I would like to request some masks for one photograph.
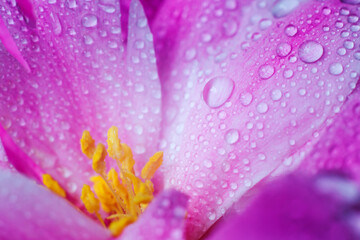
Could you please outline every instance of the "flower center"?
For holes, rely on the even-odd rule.
[[[91,189],[89,185],[84,184],[82,190],[81,199],[89,213],[95,215],[99,220],[103,226],[107,226],[114,236],[120,235],[124,228],[130,224],[136,221],[139,216],[146,208],[153,198],[154,186],[151,180],[157,169],[161,166],[163,159],[163,152],[158,152],[153,155],[141,171],[141,178],[135,175],[134,166],[135,162],[130,148],[126,143],[121,143],[118,137],[118,129],[113,126],[108,130],[107,141],[108,147],[106,150],[104,145],[100,143],[95,146],[95,142],[88,131],[84,131],[81,140],[81,147],[82,151],[88,158],[92,160],[92,168],[98,175],[90,178],[93,183],[94,193]],[[43,184],[60,196],[65,197],[66,193],[54,179],[48,174],[43,174]],[[119,172],[112,168],[107,172],[105,159],[108,154],[110,158],[116,161]],[[104,211],[110,215],[105,222],[100,214],[100,206]]]

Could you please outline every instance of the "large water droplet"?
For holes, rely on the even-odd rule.
[[[284,57],[288,55],[291,51],[291,49],[292,49],[290,44],[286,43],[281,43],[277,45],[277,49],[276,50],[277,54],[281,57]]]
[[[272,12],[273,16],[277,18],[283,17],[289,14],[298,7],[299,3],[299,0],[278,0],[274,6],[273,5]]]
[[[329,70],[330,74],[335,75],[339,75],[343,72],[343,68],[342,64],[338,63],[333,63],[329,66]]]
[[[275,70],[273,66],[266,64],[264,65],[263,65],[259,67],[259,72],[258,70],[259,76],[263,79],[268,79],[274,74]]]
[[[205,102],[209,107],[213,108],[217,108],[221,106],[229,99],[232,94],[234,87],[234,82],[230,78],[224,77],[216,77],[211,79],[211,80],[207,82],[203,90],[203,98]]]
[[[231,129],[227,131],[225,135],[225,139],[228,144],[236,144],[234,143],[238,142],[239,138],[240,135],[238,130],[236,129]]]
[[[97,24],[98,20],[96,16],[92,14],[88,14],[84,15],[81,21],[83,26],[86,27],[95,27]]]
[[[300,45],[299,50],[299,57],[303,62],[308,63],[313,63],[319,60],[322,56],[324,52],[324,49],[322,45],[317,42],[310,40],[308,41],[306,41]]]

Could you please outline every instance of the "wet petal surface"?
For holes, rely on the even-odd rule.
[[[190,239],[198,237],[225,212],[228,207],[257,182],[281,166],[285,170],[295,167],[294,158],[302,158],[308,150],[318,139],[327,125],[327,120],[339,112],[344,101],[354,88],[358,80],[360,67],[357,55],[359,43],[359,13],[355,5],[344,4],[339,1],[290,1],[299,3],[290,6],[283,1],[270,2],[260,1],[239,1],[230,0],[221,2],[185,1],[168,1],[154,25],[155,37],[160,61],[158,65],[163,85],[164,129],[161,147],[165,149],[165,158],[171,160],[164,163],[165,187],[174,187],[190,195],[189,228]]]

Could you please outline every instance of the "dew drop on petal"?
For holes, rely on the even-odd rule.
[[[96,16],[92,14],[87,14],[85,15],[84,15],[81,21],[81,22],[83,26],[88,28],[97,26],[97,24],[98,20]]]
[[[356,60],[359,60],[360,62],[360,51],[356,51],[358,52],[355,52],[354,56]]]
[[[236,129],[231,129],[227,131],[225,135],[225,139],[228,144],[236,144],[234,143],[238,142],[239,138],[240,135],[238,130]]]
[[[281,90],[277,89],[276,89],[272,91],[271,94],[271,98],[273,101],[277,101],[281,99],[282,95],[282,94]]]
[[[241,103],[243,106],[247,106],[251,103],[253,99],[253,95],[251,93],[247,92],[241,94],[239,99]]]
[[[291,51],[291,49],[292,49],[290,44],[286,43],[281,43],[277,45],[276,51],[278,55],[278,56],[283,57],[287,56]]]
[[[308,41],[306,41],[299,46],[299,57],[303,62],[308,63],[313,63],[317,61],[323,56],[324,50],[323,46],[317,42],[310,40]]]
[[[272,13],[274,17],[279,18],[286,16],[289,14],[298,7],[299,3],[299,0],[277,0],[275,4],[272,9]]]
[[[211,80],[207,82],[203,90],[203,98],[206,104],[211,108],[217,108],[221,106],[229,99],[232,94],[234,87],[234,82],[230,78],[224,77],[216,77],[211,79]]]
[[[259,76],[263,79],[268,79],[274,74],[275,70],[273,66],[266,64],[259,67]]]
[[[257,111],[262,114],[266,113],[268,110],[268,104],[264,103],[259,103],[257,106]]]
[[[342,64],[338,63],[332,63],[329,67],[329,73],[333,75],[339,75],[343,72],[343,68]]]
[[[287,26],[286,26],[285,30],[285,34],[290,37],[292,37],[296,35],[298,31],[297,27],[291,24]]]

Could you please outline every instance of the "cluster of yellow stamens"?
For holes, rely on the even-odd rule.
[[[106,149],[104,145],[100,143],[96,145],[94,140],[88,131],[84,131],[81,140],[81,147],[82,151],[88,158],[92,160],[92,168],[99,175],[91,177],[94,193],[89,185],[83,184],[81,199],[89,213],[95,215],[99,220],[103,226],[107,226],[114,236],[118,236],[126,226],[136,221],[139,216],[153,199],[154,186],[151,180],[157,169],[161,166],[163,159],[163,152],[158,152],[154,154],[143,168],[141,172],[141,178],[135,175],[134,167],[135,161],[130,147],[124,143],[121,143],[118,137],[118,129],[114,126],[109,129],[107,137],[108,148]],[[50,175],[44,174],[43,183],[51,190],[61,196],[65,197],[65,193],[56,181],[52,179]],[[107,172],[105,160],[107,155],[116,161],[119,172],[112,168]],[[104,221],[100,213],[100,207],[108,214],[107,221]]]

